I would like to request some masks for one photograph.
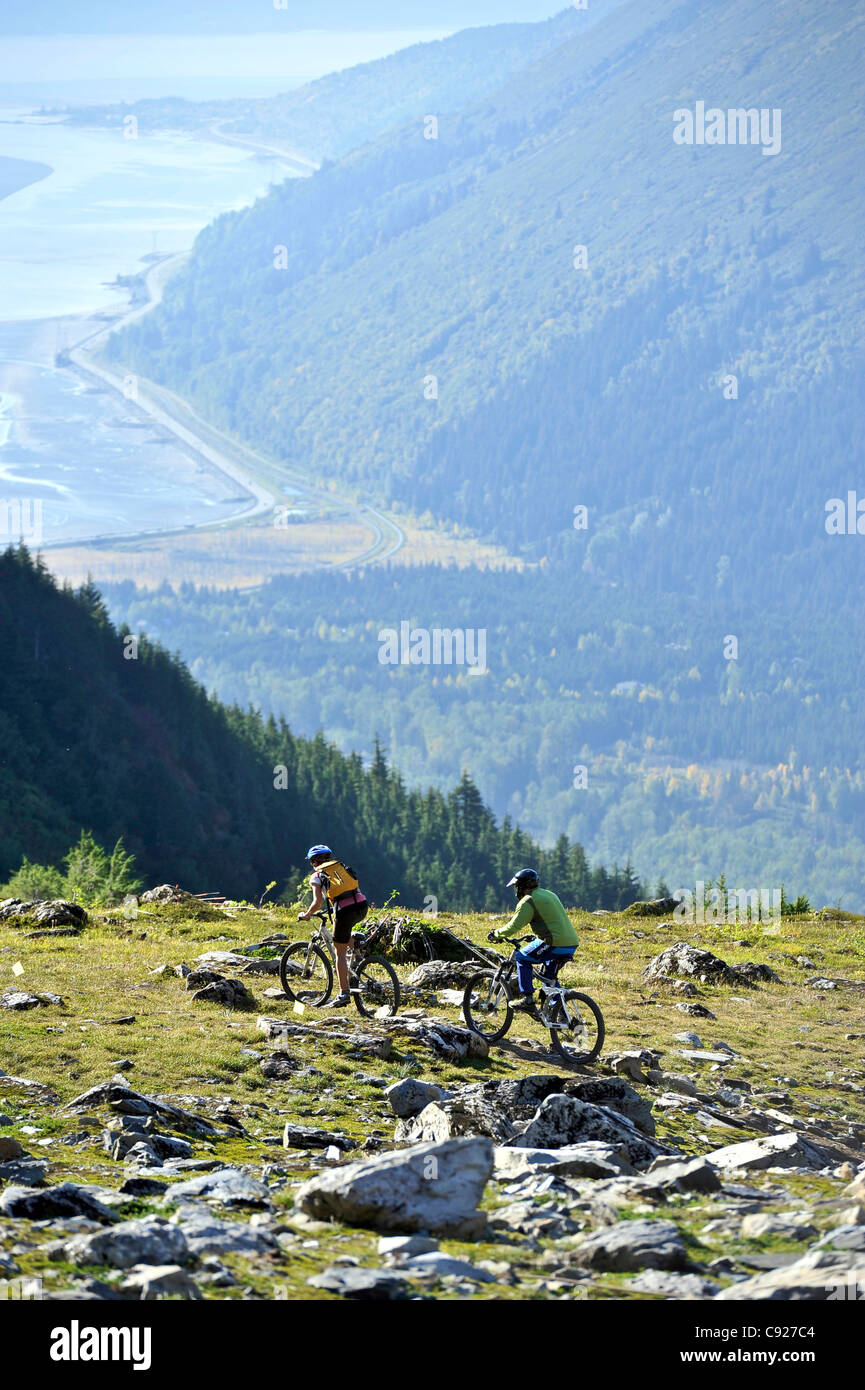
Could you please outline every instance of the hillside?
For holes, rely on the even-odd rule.
[[[163,1296],[224,1301],[423,1297],[438,1300],[652,1302],[652,1327],[667,1326],[670,1300],[784,1300],[777,1322],[799,1323],[789,1299],[809,1299],[802,1313],[813,1326],[816,1301],[852,1297],[862,1272],[863,1136],[861,1021],[861,924],[786,919],[780,928],[697,929],[688,940],[732,962],[765,961],[778,978],[746,987],[686,981],[649,985],[642,973],[648,962],[677,939],[671,923],[576,915],[582,945],[568,977],[600,1001],[607,1021],[607,1044],[595,1068],[563,1067],[557,1058],[510,1035],[484,1055],[456,1061],[447,1049],[465,1041],[459,1013],[439,988],[405,996],[415,1012],[387,1022],[308,1009],[300,1018],[264,973],[278,951],[260,949],[252,972],[221,964],[219,971],[246,983],[248,1007],[229,1010],[195,996],[195,977],[179,978],[204,954],[302,933],[285,908],[239,913],[146,904],[136,921],[97,911],[79,936],[34,940],[15,918],[0,922],[0,946],[24,966],[16,989],[62,1001],[0,1011],[2,1146],[0,1150],[0,1267],[7,1276],[42,1278],[45,1295],[95,1300]],[[418,1143],[413,1130],[463,1125],[460,1174],[480,1200],[473,1233],[437,1228],[399,1249],[413,1227],[385,1208],[321,1221],[309,1213],[307,1179],[348,1185],[357,1162],[394,1162],[393,1206]],[[541,1098],[549,1127],[553,1106],[576,1110],[582,1130],[555,1135],[552,1152],[532,1154],[519,1139]],[[482,943],[490,918],[445,916],[443,922]],[[433,1143],[419,1152],[440,1159],[443,1183],[447,1150]],[[658,1151],[680,1159],[672,1169],[649,1163]],[[821,1337],[838,1346],[838,1315]],[[410,1116],[438,1094],[420,1121]],[[664,1337],[652,1357],[663,1366]]]
[[[320,735],[310,740],[295,737],[286,724],[210,700],[182,663],[152,642],[112,626],[97,589],[59,590],[41,562],[11,548],[0,558],[0,883],[23,861],[55,865],[84,828],[109,849],[120,836],[146,877],[257,900],[270,882],[291,901],[305,871],[303,856],[310,841],[331,840],[358,867],[369,895],[382,903],[395,888],[402,902],[419,909],[429,895],[453,909],[475,904],[489,910],[510,904],[507,880],[522,862],[548,866],[570,903],[618,908],[643,893],[631,870],[590,869],[580,846],[563,840],[554,853],[542,851],[510,821],[498,825],[467,775],[449,792],[408,792],[377,746],[366,770],[359,755],[344,756]]]

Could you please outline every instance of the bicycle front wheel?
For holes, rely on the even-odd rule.
[[[568,989],[550,1006],[549,1015],[551,1023],[550,1032],[553,1050],[570,1061],[591,1065],[599,1057],[605,1037],[605,1023],[600,1009],[590,997]]]
[[[333,970],[327,954],[318,946],[306,941],[297,941],[288,946],[280,959],[279,974],[282,987],[289,1000],[309,1006],[319,1006],[326,1002],[331,993],[333,985]]]
[[[389,962],[382,956],[373,954],[362,959],[358,966],[351,984],[351,993],[358,1011],[365,1017],[393,1017],[397,1012],[400,1001],[400,984],[397,974]]]
[[[462,1006],[464,1019],[468,1028],[484,1037],[490,1043],[502,1038],[511,1026],[513,1014],[509,1006],[507,989],[498,971],[481,971],[469,979],[465,987]]]

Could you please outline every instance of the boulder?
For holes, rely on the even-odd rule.
[[[200,1290],[191,1275],[178,1264],[168,1265],[145,1265],[133,1266],[120,1285],[121,1291],[131,1294],[144,1302],[172,1296],[195,1300],[202,1298]]]
[[[493,1166],[493,1146],[488,1138],[470,1138],[420,1146],[332,1168],[306,1181],[297,1192],[296,1204],[300,1211],[319,1220],[334,1220],[383,1231],[426,1232],[470,1239],[485,1228],[486,1216],[476,1209]]]
[[[406,1259],[399,1268],[411,1277],[425,1279],[438,1280],[446,1277],[481,1282],[495,1282],[494,1276],[469,1261],[452,1256],[440,1251],[430,1251]]]
[[[172,1203],[192,1198],[203,1198],[230,1207],[269,1207],[271,1203],[268,1189],[264,1183],[252,1177],[242,1169],[225,1168],[215,1172],[205,1173],[173,1185],[167,1192],[163,1202]]]
[[[491,1213],[489,1223],[492,1229],[524,1235],[533,1238],[560,1239],[581,1230],[580,1224],[572,1219],[564,1208],[551,1203],[539,1203],[530,1199],[516,1201]]]
[[[569,1147],[554,1149],[499,1147],[494,1150],[494,1176],[500,1181],[514,1181],[534,1174],[593,1178],[605,1178],[634,1173],[634,1169],[622,1151],[613,1145],[595,1142],[584,1142]]]
[[[394,1113],[400,1118],[408,1118],[419,1114],[428,1104],[442,1100],[443,1092],[438,1086],[411,1078],[405,1078],[386,1087],[385,1094]]]
[[[197,1207],[182,1206],[171,1220],[182,1230],[189,1250],[196,1257],[215,1254],[236,1253],[247,1256],[258,1255],[271,1255],[279,1252],[278,1242],[269,1232],[242,1222],[221,1220]]]
[[[668,1147],[641,1134],[626,1117],[599,1106],[584,1102],[571,1095],[553,1094],[543,1101],[529,1125],[508,1144],[514,1147],[559,1149],[591,1140],[611,1145],[626,1156],[629,1162],[637,1169],[647,1168],[658,1155],[671,1152]]]
[[[687,1267],[688,1259],[683,1239],[678,1229],[672,1222],[661,1220],[622,1220],[587,1237],[573,1250],[573,1259],[580,1266],[601,1272],[619,1272],[648,1268],[662,1270],[680,1270]]]
[[[286,1122],[283,1135],[283,1148],[290,1149],[326,1148],[334,1146],[343,1152],[357,1147],[357,1142],[342,1133]]]
[[[480,1095],[468,1095],[464,1093],[426,1105],[420,1114],[410,1119],[399,1121],[396,1127],[395,1138],[397,1142],[420,1143],[440,1143],[462,1136],[483,1136],[503,1145],[516,1135],[516,1126],[501,1111]]]
[[[696,1274],[679,1274],[653,1268],[645,1271],[633,1279],[626,1280],[622,1287],[634,1293],[657,1294],[672,1299],[685,1301],[692,1300],[705,1300],[714,1297],[719,1291],[719,1285]]]
[[[20,1159],[0,1163],[0,1180],[6,1183],[18,1185],[25,1187],[34,1187],[43,1182],[48,1170],[47,1162],[33,1158],[28,1155]]]
[[[5,1162],[11,1160],[31,1157],[17,1139],[11,1136],[0,1136],[0,1161]]]
[[[648,1172],[639,1182],[644,1183],[652,1183],[658,1189],[667,1190],[709,1192],[720,1190],[722,1184],[717,1171],[705,1157],[699,1157],[681,1160],[661,1157],[652,1164]]]
[[[707,1161],[715,1167],[724,1170],[757,1170],[770,1167],[799,1167],[820,1170],[828,1165],[829,1159],[824,1151],[795,1132],[784,1132],[728,1146],[706,1154]]]
[[[489,1045],[484,1037],[470,1030],[437,1019],[409,1020],[402,1018],[382,1019],[383,1026],[392,1034],[406,1039],[413,1044],[424,1046],[445,1061],[453,1063],[468,1059],[485,1060],[489,1053]]]
[[[742,1236],[747,1238],[778,1237],[786,1240],[793,1239],[809,1239],[817,1235],[817,1228],[805,1221],[797,1220],[792,1214],[783,1213],[757,1212],[745,1215],[742,1221],[740,1231]]]
[[[397,1258],[408,1257],[431,1252],[439,1249],[439,1242],[435,1238],[417,1235],[410,1236],[384,1236],[379,1238],[377,1250],[379,1255],[390,1258]]]
[[[0,1073],[0,1099],[4,1099],[8,1103],[12,1101],[22,1101],[45,1102],[52,1104],[58,1103],[60,1098],[56,1092],[46,1085],[24,1078]]]
[[[636,901],[627,906],[623,911],[623,915],[643,917],[655,917],[668,915],[674,912],[682,899],[674,897],[663,897],[654,900]]]
[[[716,1295],[717,1301],[842,1301],[859,1299],[865,1282],[865,1260],[860,1256],[844,1256],[837,1252],[821,1251],[809,1251],[801,1259],[736,1283]]]
[[[262,1074],[267,1078],[273,1080],[289,1080],[302,1064],[284,1052],[275,1052],[271,1056],[261,1059],[259,1064]]]
[[[697,1086],[691,1078],[679,1073],[664,1073],[661,1079],[661,1084],[668,1090],[689,1097],[696,1097],[698,1093]]]
[[[187,902],[193,899],[193,895],[175,885],[163,884],[146,891],[141,896],[140,901],[145,903],[168,904]]]
[[[183,1231],[160,1218],[149,1216],[141,1219],[122,1222],[105,1231],[74,1237],[66,1243],[64,1250],[65,1258],[71,1263],[79,1265],[106,1265],[120,1269],[129,1269],[136,1265],[157,1265],[183,1263],[188,1257],[188,1249]]]
[[[159,1118],[166,1125],[197,1137],[208,1139],[219,1136],[216,1127],[207,1120],[177,1106],[154,1097],[148,1097],[135,1091],[118,1078],[99,1084],[82,1093],[64,1106],[64,1110],[74,1113],[90,1110],[105,1103],[117,1113],[123,1115]]]
[[[334,1265],[325,1268],[321,1274],[310,1277],[307,1282],[310,1286],[328,1291],[352,1300],[379,1301],[399,1299],[408,1295],[409,1287],[404,1276],[392,1270],[350,1266]]]
[[[6,990],[0,997],[0,1007],[13,1011],[22,1011],[43,1006],[63,1004],[61,996],[54,994],[35,995],[24,991]]]
[[[0,1196],[0,1209],[4,1216],[32,1220],[51,1220],[83,1217],[105,1224],[111,1224],[117,1221],[117,1215],[101,1201],[86,1187],[69,1182],[64,1182],[51,1187],[38,1189],[13,1186],[7,1187]]]
[[[65,900],[23,900],[12,898],[0,901],[0,920],[11,919],[19,917],[33,918],[44,927],[72,927],[80,930],[88,921],[88,915],[85,909],[78,904]]]
[[[190,992],[201,989],[209,985],[218,983],[227,978],[211,968],[202,966],[189,971],[184,977],[186,990]],[[171,968],[166,966],[162,969],[171,974],[175,973]]]
[[[745,986],[753,985],[757,980],[772,980],[779,983],[778,976],[767,966],[748,961],[741,966],[732,966],[709,951],[681,941],[672,945],[651,960],[642,973],[647,980],[666,980],[666,977],[679,975],[699,979],[705,983]]]
[[[254,997],[240,980],[229,978],[224,978],[198,989],[192,996],[193,1002],[202,1002],[215,1003],[227,1008],[249,1008],[254,1006],[255,1001]]]

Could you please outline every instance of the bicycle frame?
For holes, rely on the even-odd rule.
[[[544,1025],[550,1030],[566,1028],[574,1022],[568,1006],[565,987],[558,982],[558,970],[552,980],[540,972],[537,966],[531,964],[532,981],[538,985],[542,998],[539,1016]],[[497,968],[494,978],[507,989],[516,973],[517,965],[514,953]],[[560,1003],[567,1022],[554,1021],[548,1018],[546,1008],[557,999]],[[515,952],[523,941],[517,941],[512,944]],[[561,968],[568,962],[564,961]]]

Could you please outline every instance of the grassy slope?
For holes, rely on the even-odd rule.
[[[253,910],[233,919],[191,920],[178,910],[147,908],[152,915],[132,923],[103,912],[79,938],[26,940],[22,929],[0,924],[3,986],[62,993],[64,1007],[0,1014],[0,1059],[6,1072],[53,1086],[63,1102],[111,1076],[120,1057],[132,1059],[129,1084],[147,1094],[195,1094],[230,1103],[251,1137],[216,1142],[216,1157],[253,1167],[273,1162],[298,1181],[313,1171],[305,1157],[262,1142],[262,1135],[279,1135],[286,1119],[341,1130],[362,1139],[375,1129],[389,1139],[394,1119],[380,1089],[354,1079],[358,1071],[390,1080],[413,1074],[447,1085],[559,1070],[554,1060],[506,1044],[492,1050],[489,1060],[454,1067],[397,1042],[391,1060],[350,1061],[346,1044],[293,1037],[289,1052],[321,1073],[287,1083],[266,1081],[246,1048],[270,1052],[255,1024],[260,1013],[289,1017],[289,1005],[262,997],[273,976],[245,976],[259,1006],[247,1014],[195,1003],[176,977],[149,979],[148,972],[164,963],[190,962],[205,950],[238,948],[277,930],[303,934],[286,909]],[[664,1069],[688,1072],[691,1064],[676,1056],[673,1034],[693,1026],[707,1047],[723,1040],[743,1055],[728,1072],[759,1088],[797,1081],[788,1109],[806,1120],[810,1101],[823,1113],[865,1121],[862,1091],[862,1043],[844,1038],[863,1031],[862,995],[847,989],[820,997],[803,982],[817,972],[794,964],[797,954],[810,956],[820,973],[861,979],[865,920],[826,925],[813,918],[785,919],[780,926],[683,929],[645,919],[575,914],[582,941],[571,977],[600,1001],[607,1021],[607,1054],[644,1045],[664,1050]],[[681,936],[712,949],[729,961],[767,960],[785,983],[748,990],[700,986],[701,1001],[717,1015],[717,1022],[685,1017],[663,990],[650,999],[639,978],[646,961]],[[125,1174],[101,1149],[98,1124],[28,1103],[25,1112],[0,1081],[0,1109],[17,1121],[2,1134],[19,1136],[30,1153],[50,1156],[49,1181],[80,1180],[118,1187]],[[206,1291],[208,1297],[272,1296],[329,1298],[304,1282],[341,1252],[376,1265],[376,1237],[370,1232],[335,1228],[297,1233],[297,1249],[274,1261],[225,1257],[240,1281],[236,1289]],[[514,1263],[520,1283],[483,1285],[478,1297],[538,1298],[551,1296],[536,1286],[550,1241],[537,1248],[445,1242],[443,1247],[475,1259],[492,1257]],[[679,1222],[700,1261],[768,1245],[717,1234],[700,1245],[696,1233],[715,1213],[710,1198],[676,1198],[660,1212]],[[673,1120],[657,1112],[658,1136],[695,1153],[749,1137],[742,1129],[691,1129],[688,1116]],[[756,1186],[783,1183],[792,1195],[814,1200],[837,1197],[844,1183],[836,1179],[755,1174]],[[41,1274],[63,1289],[70,1271],[40,1255],[37,1244],[15,1255],[23,1273]],[[440,920],[483,942],[492,919],[477,915]],[[620,1297],[621,1276],[599,1276],[588,1297]],[[70,1148],[63,1136],[91,1128],[95,1141]],[[135,1199],[127,1214],[159,1209],[157,1199]],[[720,1079],[700,1066],[699,1089],[712,1091]],[[491,1207],[509,1200],[491,1183],[484,1204]],[[276,1198],[290,1224],[291,1187]],[[834,1089],[854,1074],[859,1080],[858,1094]],[[130,1026],[109,1022],[128,1013],[136,1017]],[[830,1225],[830,1211],[818,1209],[817,1223]],[[10,968],[19,959],[25,970],[16,980]],[[21,1133],[21,1123],[37,1126],[37,1135]],[[440,1013],[459,1022],[456,1009]],[[41,1137],[55,1141],[39,1149]]]

